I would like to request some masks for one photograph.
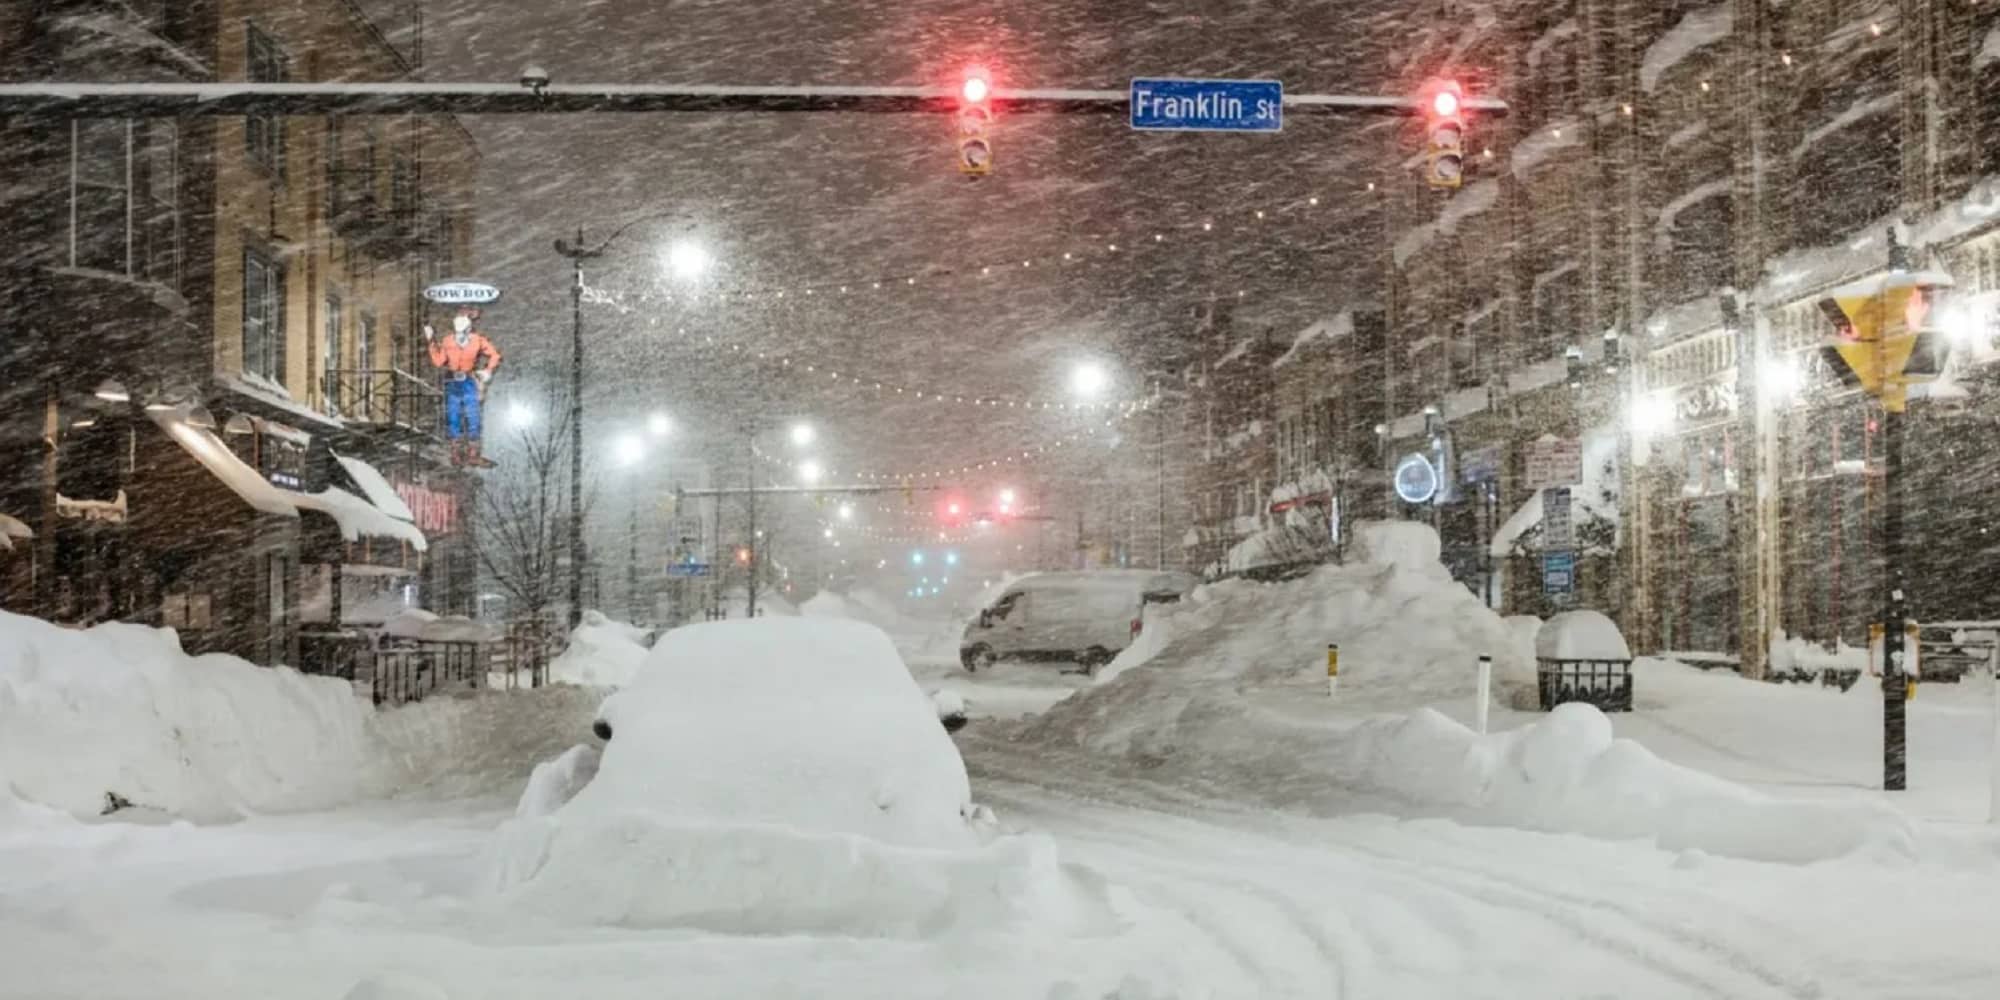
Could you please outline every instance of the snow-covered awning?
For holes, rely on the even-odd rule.
[[[345,473],[362,492],[367,501],[391,517],[414,523],[414,514],[383,475],[367,462],[335,453],[334,457]]]
[[[25,522],[5,513],[0,513],[0,551],[6,551],[13,548],[13,542],[17,539],[24,540],[34,538],[34,533]]]
[[[364,537],[389,539],[408,543],[419,552],[427,549],[427,542],[422,532],[408,521],[395,518],[368,501],[337,487],[330,487],[315,493],[281,490],[282,495],[299,509],[315,511],[329,515],[338,525],[345,541],[357,541]]]
[[[381,632],[391,636],[429,642],[494,642],[504,638],[504,631],[495,625],[478,622],[459,616],[442,617],[422,609],[407,608],[385,619]]]
[[[148,416],[197,461],[253,508],[263,513],[297,517],[298,511],[282,491],[233,453],[213,431],[191,425],[176,412],[147,410]]]

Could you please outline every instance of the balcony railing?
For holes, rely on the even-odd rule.
[[[349,423],[399,429],[411,433],[434,438],[443,437],[443,393],[431,379],[397,369],[329,369],[324,378],[325,397],[331,410]]]

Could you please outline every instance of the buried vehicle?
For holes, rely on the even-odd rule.
[[[912,937],[970,923],[1082,920],[1098,928],[1103,901],[1064,872],[1051,842],[1041,836],[1001,834],[991,811],[972,803],[964,762],[939,720],[945,705],[917,687],[885,633],[866,623],[831,619],[775,618],[698,624],[664,634],[631,685],[607,697],[595,727],[612,735],[600,753],[585,745],[537,768],[514,819],[501,827],[493,860],[496,892],[557,920],[634,927],[692,927],[748,933],[832,932]]]
[[[1109,662],[1139,635],[1145,605],[1178,602],[1197,586],[1199,578],[1187,573],[1134,570],[1101,570],[1029,574],[1005,586],[967,625],[960,643],[960,660],[968,671],[976,671],[1008,658],[1073,662],[1089,672]]]

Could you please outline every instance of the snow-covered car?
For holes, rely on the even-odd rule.
[[[704,623],[670,631],[659,640],[631,684],[606,698],[596,718],[611,735],[599,756],[587,745],[537,768],[498,851],[497,887],[527,905],[571,919],[632,926],[694,926],[763,933],[869,928],[871,933],[897,933],[1041,906],[1051,894],[1069,891],[1046,841],[999,836],[991,812],[973,804],[964,763],[938,720],[946,704],[918,688],[886,634],[866,623],[809,617]]]
[[[977,671],[1005,658],[1074,662],[1089,672],[1108,662],[1139,635],[1145,604],[1176,602],[1196,587],[1199,579],[1187,573],[1125,570],[1034,573],[1005,586],[966,626],[960,645],[960,660],[968,671]]]

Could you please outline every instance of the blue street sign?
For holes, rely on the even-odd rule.
[[[1202,131],[1280,131],[1283,118],[1283,84],[1277,80],[1136,78],[1131,81],[1129,99],[1130,127],[1137,130]]]
[[[1575,593],[1575,555],[1573,551],[1552,551],[1544,554],[1543,561],[1544,590],[1546,595],[1558,599],[1567,599]]]
[[[711,567],[709,563],[700,563],[689,561],[670,563],[668,567],[668,576],[673,577],[703,577],[709,575]]]

